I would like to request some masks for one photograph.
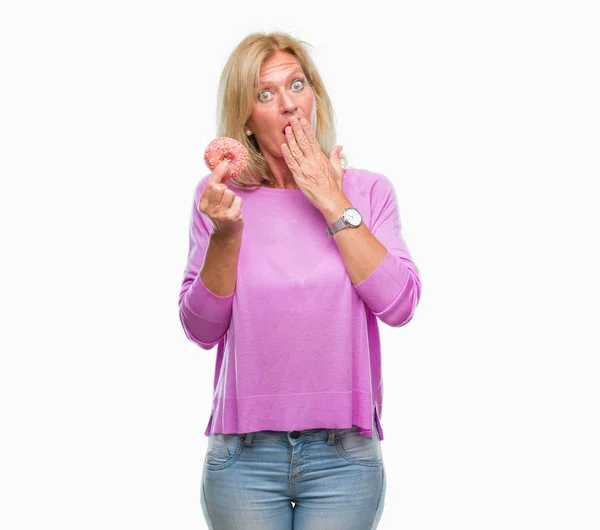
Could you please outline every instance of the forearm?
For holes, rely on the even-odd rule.
[[[229,296],[234,293],[237,277],[237,271],[242,239],[242,231],[234,236],[225,237],[213,233],[210,238],[202,268],[199,273],[202,281],[208,290],[219,296]]]
[[[355,228],[349,227],[339,231],[333,235],[348,274],[353,285],[357,285],[369,276],[383,261],[388,251],[386,247],[380,243],[363,221],[359,227]],[[341,196],[334,201],[322,212],[329,225],[339,218],[344,208],[353,206],[351,202],[346,196]]]
[[[359,227],[342,229],[333,236],[351,281],[357,292],[369,308],[380,320],[393,327],[403,326],[411,320],[420,298],[421,284],[418,270],[411,260],[407,249],[403,252],[399,251],[402,242],[398,233],[394,251],[390,251],[363,222]],[[346,196],[336,198],[322,212],[328,224],[338,219],[345,207],[353,206]]]

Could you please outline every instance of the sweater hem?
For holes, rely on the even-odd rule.
[[[381,441],[383,438],[383,431],[376,411],[382,407],[377,403],[362,399],[369,392],[355,391],[264,395],[215,400],[209,421],[205,431],[206,436],[216,433],[229,434],[244,434],[263,430],[284,431],[315,429],[346,429],[355,425],[360,427],[360,434],[372,438],[374,421]]]

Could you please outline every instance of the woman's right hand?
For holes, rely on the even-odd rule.
[[[226,173],[228,162],[225,160],[216,167],[208,179],[207,183],[200,198],[198,206],[199,211],[205,214],[211,221],[213,228],[213,234],[225,237],[235,236],[242,233],[244,225],[244,221],[241,212],[242,199],[221,182],[223,175]]]

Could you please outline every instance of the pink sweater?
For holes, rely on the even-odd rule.
[[[245,221],[235,291],[229,296],[218,296],[205,287],[199,274],[212,230],[210,220],[196,208],[209,175],[202,178],[195,189],[190,222],[189,253],[179,298],[179,315],[186,337],[205,350],[217,347],[211,415],[204,433],[245,433],[263,430],[291,431],[318,428],[348,428],[357,424],[362,435],[371,437],[373,422],[377,427],[380,439],[384,439],[381,423],[383,387],[378,319],[392,327],[401,327],[411,320],[420,298],[421,284],[420,275],[403,240],[396,194],[392,182],[384,175],[361,169],[347,168],[342,189],[375,237],[389,250],[386,257],[368,277],[356,285],[352,284],[334,238],[326,235],[327,224],[323,214],[310,203],[301,190],[277,189],[262,187],[254,191],[233,190],[243,199],[242,210]]]

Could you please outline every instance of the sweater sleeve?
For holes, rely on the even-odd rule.
[[[204,349],[209,350],[223,338],[229,326],[231,318],[234,292],[228,296],[219,296],[208,289],[203,283],[199,272],[203,264],[212,229],[210,222],[199,210],[197,206],[203,185],[202,180],[195,189],[189,228],[189,251],[179,298],[179,317],[185,333],[189,340],[194,342]]]
[[[378,175],[372,186],[370,195],[371,213],[371,232],[388,250],[386,256],[367,278],[354,287],[370,310],[382,321],[392,327],[401,327],[412,319],[420,298],[421,288],[420,272],[414,263],[401,233],[401,226],[396,194],[393,184],[390,179],[383,175]]]

